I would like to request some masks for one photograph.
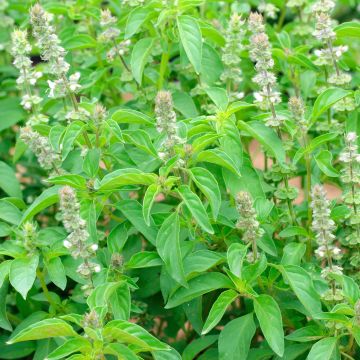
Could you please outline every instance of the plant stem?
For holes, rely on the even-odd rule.
[[[165,46],[166,50],[162,52],[160,67],[158,83],[157,85],[159,91],[160,90],[163,88],[164,79],[168,63],[170,57],[169,50],[169,44],[165,39]]]
[[[50,294],[46,284],[44,275],[42,271],[38,269],[37,269],[36,273],[40,283],[41,287],[46,298],[50,305],[54,308],[54,312],[57,307],[57,306],[56,302],[55,304]]]

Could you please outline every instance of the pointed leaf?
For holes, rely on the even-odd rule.
[[[248,358],[248,354],[253,336],[254,336],[256,329],[252,313],[246,315],[233,320],[227,323],[221,333],[219,337],[219,360],[243,360]]]
[[[181,185],[178,190],[185,204],[197,222],[203,230],[211,234],[215,233],[214,232],[209,220],[207,213],[201,201],[197,195],[191,191],[188,185]]]
[[[281,313],[279,306],[276,302],[271,296],[267,295],[260,295],[254,299],[254,308],[255,312],[260,324],[260,327],[269,345],[276,354],[282,356],[284,352],[284,336]]]
[[[180,225],[179,216],[177,212],[173,212],[170,216],[169,215],[163,223],[159,231],[157,236],[156,243],[157,250],[160,256],[164,262],[167,270],[170,276],[180,284],[183,286],[187,286],[183,265],[180,244]]]
[[[38,254],[33,256],[24,258],[18,258],[13,260],[10,267],[9,277],[11,285],[21,294],[24,299],[26,299],[27,294],[33,285],[36,278],[36,272],[39,260]]]
[[[237,298],[238,294],[235,290],[230,289],[223,292],[219,296],[212,306],[202,331],[202,334],[206,334],[216,326],[223,316],[228,306]]]
[[[200,28],[198,24],[197,20],[187,15],[182,15],[177,18],[177,24],[182,45],[190,62],[193,66],[197,74],[201,73],[202,50],[202,38]]]
[[[32,340],[36,340],[55,337],[78,336],[78,335],[71,326],[64,321],[60,319],[52,318],[54,319],[47,319],[34,323],[18,333],[7,342],[11,344],[24,341]]]
[[[233,288],[233,284],[231,280],[223,274],[216,272],[212,272],[210,273],[204,273],[196,277],[191,279],[188,283],[188,288],[183,287],[176,290],[166,305],[165,308],[169,309],[175,307],[191,300],[202,295],[217,289],[224,288]]]

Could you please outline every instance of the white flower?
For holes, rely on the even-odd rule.
[[[97,264],[94,268],[95,273],[99,273],[101,270],[101,269],[100,265]]]
[[[346,140],[349,142],[354,142],[357,138],[357,134],[354,132],[349,132],[346,136]]]
[[[68,249],[73,245],[67,240],[64,240],[63,243],[64,247]]]
[[[91,250],[95,252],[98,250],[98,245],[96,244],[92,244],[90,247]]]

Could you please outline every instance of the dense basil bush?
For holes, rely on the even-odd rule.
[[[105,1],[97,0],[31,1],[1,0],[0,5],[0,134],[0,359],[45,359],[266,360],[320,360],[360,359],[360,214],[359,93],[360,24],[354,17],[360,9],[356,0],[279,0],[265,1],[141,0]]]

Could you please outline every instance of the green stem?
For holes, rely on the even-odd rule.
[[[158,85],[158,90],[161,90],[163,87],[164,79],[168,63],[170,57],[169,52],[169,45],[167,41],[166,41],[165,45],[166,49],[166,51],[163,51],[161,58],[160,69],[159,73],[159,77],[157,87]]]
[[[281,11],[277,26],[277,31],[280,31],[284,23],[287,8],[286,7],[286,2],[288,1],[285,1],[281,9]]]
[[[44,275],[42,271],[38,269],[37,269],[36,273],[38,278],[45,297],[54,310],[57,308],[57,304],[55,303],[54,302],[50,294],[46,284]]]

